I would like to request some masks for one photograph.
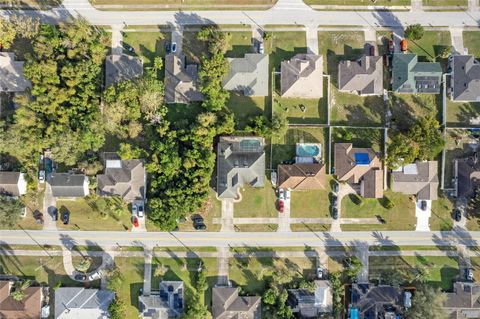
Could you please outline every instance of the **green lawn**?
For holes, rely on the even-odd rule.
[[[390,106],[392,114],[391,122],[401,129],[408,129],[419,117],[432,116],[441,121],[442,107],[441,94],[403,94],[391,93]]]
[[[385,191],[385,196],[394,202],[395,205],[390,211],[382,206],[382,199],[363,199],[361,205],[357,205],[352,199],[352,196],[348,196],[344,197],[341,203],[341,218],[374,218],[377,216],[381,216],[386,222],[385,224],[369,225],[364,226],[360,225],[349,225],[346,227],[348,225],[342,225],[342,230],[353,230],[358,227],[359,229],[392,230],[414,230],[416,221],[415,216],[415,204],[410,196],[399,193],[395,193],[389,190]]]
[[[256,188],[246,185],[241,189],[242,200],[238,203],[234,203],[234,218],[251,217],[277,217],[278,213],[276,206],[277,197],[276,196],[275,191],[269,179],[266,176],[265,181],[265,186],[263,187]]]
[[[349,129],[339,128],[333,128],[332,131],[332,152],[334,147],[333,143],[353,143],[354,147],[364,147],[371,148],[377,152],[380,152],[383,148],[383,131],[380,129],[366,129],[368,128],[357,129],[347,128]]]
[[[278,71],[280,70],[280,65],[282,61],[287,60],[291,58],[295,55],[299,53],[307,53],[306,42],[306,33],[302,31],[267,31],[272,36],[265,41],[265,52],[271,56],[269,56],[270,62],[270,67]]]
[[[237,32],[228,32],[230,36],[227,48],[226,57],[235,58],[239,58],[243,57],[247,53],[253,53],[252,36],[252,31],[239,31]]]
[[[327,188],[324,190],[294,191],[291,192],[291,217],[296,218],[327,218],[331,216],[329,211],[330,203],[329,196],[331,189],[331,176],[327,176],[326,181]]]
[[[480,257],[473,257],[469,260],[471,260],[472,267],[474,270],[474,278],[477,283],[480,279]]]
[[[463,37],[464,47],[468,49],[469,54],[473,54],[475,57],[480,58],[480,32],[478,31],[463,31]]]
[[[27,210],[27,214],[25,218],[20,218],[17,225],[14,226],[13,229],[18,229],[39,230],[43,228],[43,224],[37,224],[35,219],[34,214],[43,210],[44,186],[41,186],[38,192],[36,191],[29,191],[23,196],[20,199],[25,206]],[[48,218],[47,215],[43,217]],[[4,228],[8,228],[5,225]]]
[[[135,49],[134,55],[140,56],[143,60],[144,64],[144,67],[152,66],[154,58],[158,56],[164,57],[166,53],[165,48],[165,42],[171,40],[171,32],[125,32],[125,35],[123,41]],[[127,50],[126,53],[130,54]]]
[[[119,215],[114,214],[103,217],[94,209],[90,205],[86,198],[79,198],[75,200],[57,200],[57,206],[59,213],[59,218],[57,222],[57,226],[59,229],[72,230],[93,231],[97,230],[122,231],[130,229],[132,224],[130,212],[125,211],[123,214]],[[70,213],[70,220],[68,225],[64,225],[61,219],[62,213],[66,208]]]
[[[143,286],[144,274],[144,258],[125,258],[115,257],[115,264],[122,275],[122,284],[120,289],[116,291],[118,298],[125,300],[127,307],[126,318],[136,318],[139,316],[138,305],[138,297]]]
[[[91,264],[87,272],[88,273],[95,270],[102,265],[102,257],[91,257]],[[72,259],[73,264],[76,269],[78,269],[78,265],[83,261],[84,257],[80,256],[73,256]]]
[[[179,258],[175,257],[167,258],[158,258],[154,257],[152,261],[152,289],[159,289],[159,284],[161,280],[168,280],[172,281],[181,280],[184,282],[185,290],[185,301],[187,305],[192,301],[192,297],[195,292],[194,284],[195,284],[197,270],[201,262],[206,270],[207,280],[209,287],[213,287],[217,282],[217,258]],[[168,270],[163,277],[158,277],[154,276],[156,268],[161,265],[168,268]],[[205,293],[205,299],[204,301],[206,305],[211,305],[211,289],[208,289]]]
[[[465,127],[474,126],[479,127],[478,122],[480,119],[480,102],[455,102],[447,98],[447,103],[446,107],[447,115],[447,125],[450,127]]]
[[[451,215],[453,211],[454,205],[448,198],[444,197],[439,194],[439,199],[432,202],[432,214],[429,221],[430,225],[430,229],[433,231],[439,230],[443,231],[447,230],[451,230],[453,226],[453,221]]]
[[[30,7],[33,9],[46,9],[50,7],[52,7],[59,6],[62,2],[62,0],[21,0],[17,1],[5,0],[0,0],[0,5],[10,4],[13,8],[20,7]]]
[[[331,123],[339,125],[366,126],[379,126],[383,123],[384,119],[383,117],[385,108],[384,107],[383,98],[379,96],[361,96],[343,92],[339,92],[335,84],[330,91],[332,92],[331,99]]]
[[[422,2],[424,6],[460,6],[467,7],[468,5],[468,0],[423,0]]]
[[[331,225],[329,224],[308,224],[302,223],[304,224],[290,224],[290,227],[291,231],[296,232],[311,232],[322,231],[320,232],[329,231],[331,227]]]
[[[443,49],[447,47],[451,47],[451,39],[449,31],[425,31],[424,36],[419,40],[408,40],[408,51],[411,53],[416,53],[419,57],[418,61],[434,61],[438,54],[442,52]]]
[[[290,128],[284,137],[272,139],[272,168],[276,168],[278,164],[287,161],[294,161],[296,153],[296,148],[295,150],[296,143],[320,143],[322,146],[322,156],[325,162],[328,160],[327,152],[328,150],[328,130],[323,128]]]
[[[263,114],[269,118],[270,118],[270,108],[266,106],[268,106],[269,97],[254,97],[244,96],[241,92],[231,91],[230,93],[230,97],[226,105],[228,109],[232,111],[235,117],[236,129],[239,130],[243,130],[255,116],[261,115]]]
[[[234,225],[235,231],[240,232],[276,232],[278,228],[278,224],[237,224],[239,225]]]
[[[435,287],[439,287],[444,290],[448,290],[452,289],[452,284],[459,274],[459,269],[457,257],[437,257],[409,256],[407,257],[369,257],[369,268],[370,278],[377,278],[385,270],[394,269],[407,276],[412,274],[412,269],[417,265],[425,266],[428,270],[428,283]]]
[[[314,275],[314,270],[316,266],[316,262],[314,258],[234,258],[230,258],[229,263],[230,264],[229,279],[241,287],[246,294],[253,295],[261,295],[265,290],[267,286],[267,279],[272,276],[275,269],[286,269],[290,270],[294,280],[308,279]]]
[[[305,3],[309,5],[337,5],[360,6],[373,6],[371,5],[380,6],[405,6],[410,5],[410,0],[377,0],[375,3],[371,0],[304,0]]]

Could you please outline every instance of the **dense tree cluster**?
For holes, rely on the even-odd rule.
[[[4,49],[10,49],[15,39],[21,37],[21,38],[32,39],[38,34],[40,26],[39,20],[34,18],[16,15],[12,15],[9,20],[0,17],[0,46],[3,46]]]
[[[438,288],[434,288],[425,284],[419,284],[413,296],[412,301],[412,307],[407,310],[407,317],[413,319],[421,319],[426,318],[439,319],[443,319],[448,318],[443,308],[443,304],[447,296]]]
[[[439,155],[444,147],[445,143],[444,139],[440,130],[440,124],[434,117],[421,117],[405,132],[397,131],[391,136],[391,140],[388,146],[388,151],[387,164],[389,168],[393,169],[397,168],[403,164],[407,164],[412,163],[416,160],[432,160]]]
[[[5,226],[10,228],[16,225],[20,218],[22,211],[24,207],[23,203],[19,200],[4,195],[0,195],[0,223]]]
[[[250,122],[245,129],[245,131],[250,132],[256,135],[262,136],[268,138],[285,136],[288,129],[288,121],[284,112],[279,113],[275,113],[273,116],[271,121],[264,115],[260,115],[253,118]]]

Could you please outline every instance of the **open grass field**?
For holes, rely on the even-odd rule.
[[[307,279],[314,276],[316,264],[315,258],[303,258],[230,258],[229,262],[230,266],[229,279],[241,287],[244,292],[252,295],[257,294],[261,295],[265,291],[267,283],[267,279],[272,276],[273,272],[277,269],[282,270],[286,270],[288,269],[294,280],[299,280],[303,278]]]
[[[453,226],[453,220],[451,216],[454,207],[454,203],[449,199],[440,194],[438,200],[432,201],[432,214],[429,221],[430,225],[430,228],[433,232],[438,230],[443,231],[451,230]]]
[[[57,206],[59,214],[59,218],[57,222],[57,226],[59,229],[70,230],[77,230],[90,231],[101,230],[122,231],[130,229],[132,224],[131,219],[131,214],[128,212],[118,215],[113,214],[102,217],[96,210],[91,207],[85,198],[79,198],[75,200],[57,200]],[[62,213],[67,209],[70,213],[69,225],[64,225],[61,219]]]
[[[43,228],[43,224],[37,224],[34,216],[37,212],[41,212],[43,208],[44,187],[40,187],[39,192],[30,191],[26,194],[20,198],[20,199],[25,206],[27,212],[26,217],[19,219],[17,225],[14,226],[13,229],[39,230]],[[6,226],[3,227],[7,228]]]
[[[409,53],[414,53],[419,56],[418,60],[427,62],[431,61],[435,61],[436,57],[446,48],[451,47],[451,40],[449,31],[425,31],[424,36],[419,40],[408,40],[408,49]]]
[[[447,103],[446,107],[447,115],[447,125],[450,127],[478,127],[480,124],[480,102],[454,102],[447,98]]]
[[[245,185],[241,191],[242,200],[238,203],[234,203],[234,218],[251,217],[278,217],[278,212],[276,208],[277,197],[270,181],[266,176],[265,181],[265,186],[263,187],[256,188]]]
[[[179,280],[183,281],[185,289],[185,301],[187,305],[192,301],[192,297],[195,292],[195,285],[198,267],[201,263],[206,270],[207,280],[209,287],[213,287],[217,282],[217,258],[179,258],[175,257],[169,258],[159,258],[155,257],[152,261],[152,289],[159,289],[159,285],[161,280],[175,281]],[[155,276],[155,269],[160,266],[166,267],[168,269],[163,277]],[[204,302],[207,306],[211,304],[211,289],[207,289],[205,292],[205,297]]]
[[[469,54],[473,54],[475,57],[480,58],[480,32],[478,31],[463,31],[463,39],[464,47],[468,49]]]
[[[115,264],[122,275],[122,284],[119,290],[116,291],[117,297],[121,299],[125,300],[127,310],[126,313],[127,314],[126,318],[136,318],[139,316],[138,303],[138,297],[143,286],[144,268],[144,258],[125,258],[115,257]]]
[[[382,205],[382,199],[363,199],[362,204],[358,205],[352,200],[352,196],[348,196],[344,197],[341,203],[341,218],[374,218],[379,216],[385,220],[386,224],[366,225],[376,230],[414,230],[416,221],[415,216],[415,203],[411,200],[409,196],[387,190],[384,195],[394,202],[395,206],[389,210]],[[361,226],[363,225],[348,225],[350,227],[343,227],[347,225],[342,225],[342,230],[354,230],[355,226]],[[364,230],[365,226],[364,225],[362,230]]]
[[[396,257],[369,257],[369,266],[370,278],[378,278],[384,270],[394,269],[405,275],[411,274],[412,270],[415,266],[422,266],[428,269],[428,273],[427,282],[434,287],[438,287],[444,290],[448,290],[452,289],[452,284],[459,274],[459,269],[457,257],[425,257],[418,255],[420,256]]]
[[[372,5],[379,6],[405,6],[410,5],[410,0],[378,0],[374,2],[371,0],[304,0],[305,3],[309,5],[336,5],[359,6],[374,6]]]

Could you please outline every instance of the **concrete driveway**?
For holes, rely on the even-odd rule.
[[[421,202],[423,201],[418,201],[416,202],[415,215],[417,219],[416,227],[415,231],[430,231],[429,219],[431,215],[431,209],[432,201],[430,200],[426,200],[427,204],[426,210],[425,211],[421,209]]]

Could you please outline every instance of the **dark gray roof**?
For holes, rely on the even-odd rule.
[[[108,315],[108,307],[115,297],[115,293],[109,290],[88,289],[82,288],[59,288],[55,290],[55,319],[102,319]]]
[[[52,173],[49,183],[52,189],[52,193],[54,197],[83,197],[89,194],[85,188],[85,181],[88,186],[88,177],[83,174],[57,173]]]
[[[217,147],[217,193],[219,198],[229,198],[233,199],[237,197],[238,189],[245,184],[249,184],[254,187],[263,187],[265,175],[265,162],[264,139],[260,137],[221,137]]]
[[[172,53],[165,56],[165,103],[182,103],[187,104],[196,101],[202,101],[204,98],[203,94],[199,91],[198,74],[197,65],[191,64],[185,65],[185,55],[177,55]]]
[[[356,61],[341,61],[338,70],[338,85],[340,91],[355,91],[362,95],[379,95],[383,94],[383,61],[381,56],[362,56],[362,58]]]
[[[261,319],[261,297],[253,296],[239,296],[239,288],[225,287],[216,287],[212,289],[212,319]]]
[[[399,170],[392,172],[392,190],[395,192],[401,192],[410,195],[416,195],[419,200],[437,200],[439,182],[438,173],[438,161],[425,161],[423,162],[418,162],[401,167]]]
[[[333,308],[332,292],[330,282],[326,280],[318,280],[314,282],[316,287],[314,293],[306,289],[289,289],[288,291],[289,295],[287,301],[294,313],[298,313],[301,318],[318,318],[321,313],[330,313]]]
[[[143,63],[140,58],[124,54],[117,54],[115,55],[110,55],[106,57],[105,66],[105,85],[108,86],[124,81],[133,79],[139,77],[143,76]]]
[[[359,319],[376,318],[384,318],[385,311],[385,307],[390,307],[400,314],[403,310],[403,289],[398,287],[388,286],[374,286],[367,284],[352,284],[351,295],[351,307],[358,309]]]
[[[184,285],[183,281],[161,281],[158,293],[156,292],[148,296],[139,296],[139,309],[142,318],[163,319],[180,317],[185,308],[184,295]]]
[[[241,91],[246,96],[269,96],[269,56],[265,54],[246,53],[244,58],[229,58],[230,66],[230,72],[223,82],[223,86],[226,90]]]
[[[451,82],[453,91],[452,92],[452,99],[455,101],[480,102],[480,64],[475,60],[474,56],[468,55],[453,55],[452,81]]]
[[[452,318],[480,318],[480,287],[477,283],[463,282],[455,282],[453,292],[450,293],[446,293],[446,299],[444,303],[444,309],[447,314]]]
[[[474,195],[474,192],[476,188],[480,187],[480,163],[474,159],[474,156],[467,156],[469,157],[458,159],[456,160],[458,164],[458,181],[457,183],[458,187],[457,192],[458,192],[457,196],[463,198],[468,198]]]
[[[392,90],[401,93],[440,93],[442,70],[440,63],[418,62],[418,58],[416,54],[406,53],[395,53],[393,56],[392,66],[393,64],[392,75]]]
[[[12,196],[20,196],[19,182],[21,174],[20,172],[6,172],[2,171],[1,173],[0,171],[0,193],[5,194]]]

